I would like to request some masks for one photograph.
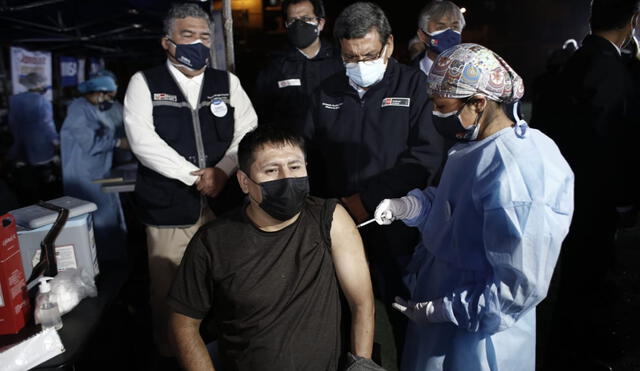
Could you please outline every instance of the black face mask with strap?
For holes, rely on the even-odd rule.
[[[261,187],[262,195],[262,202],[259,203],[260,208],[273,218],[282,221],[289,220],[301,211],[309,192],[309,186],[308,177],[289,178],[280,179],[258,183],[249,178],[254,183]]]
[[[300,20],[297,20],[287,28],[287,33],[289,41],[292,45],[299,49],[303,49],[311,45],[317,38],[319,34],[318,25],[311,24]]]

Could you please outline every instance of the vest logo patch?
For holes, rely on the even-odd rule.
[[[156,101],[168,101],[177,102],[177,97],[178,96],[165,93],[154,93],[153,96],[153,100]]]
[[[279,88],[283,88],[291,86],[302,86],[301,80],[299,79],[289,79],[287,80],[282,80],[277,82]]]
[[[340,109],[343,103],[342,102],[340,103],[334,104],[322,102],[322,106],[327,109],[333,110],[337,110]]]
[[[214,94],[210,96],[207,96],[206,99],[208,102],[212,102],[213,100],[218,99],[227,104],[230,104],[230,94],[228,93],[221,93],[219,94]]]
[[[398,97],[387,97],[382,100],[382,104],[381,107],[393,106],[404,107],[409,107],[410,105],[410,98]]]

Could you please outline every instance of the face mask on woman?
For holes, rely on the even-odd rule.
[[[465,142],[477,140],[479,132],[479,121],[482,113],[478,114],[474,124],[468,127],[464,126],[460,117],[462,110],[467,104],[465,101],[465,104],[460,110],[447,113],[443,113],[436,111],[432,111],[432,116],[435,127],[443,137],[454,140]]]

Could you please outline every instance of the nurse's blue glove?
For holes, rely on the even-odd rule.
[[[393,308],[399,311],[406,316],[411,320],[419,324],[425,324],[431,322],[429,319],[433,314],[435,310],[432,302],[431,301],[416,303],[412,301],[407,301],[399,297],[395,297],[395,303],[391,304]]]
[[[387,225],[396,220],[403,220],[412,219],[418,216],[421,210],[421,206],[417,198],[411,195],[400,198],[390,199],[384,199],[376,208],[374,215],[376,222],[380,225]]]

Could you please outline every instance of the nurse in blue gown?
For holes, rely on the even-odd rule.
[[[123,114],[124,108],[122,104],[116,100],[116,91],[107,92],[106,100],[102,107],[105,120],[104,123],[115,128],[115,139],[125,139],[126,137],[123,119]],[[113,166],[116,166],[128,163],[132,163],[134,159],[133,155],[129,148],[117,147],[113,154]],[[109,70],[104,69],[95,73],[92,77],[109,76],[116,82],[116,76]]]
[[[118,193],[106,193],[102,191],[101,184],[94,184],[94,180],[108,177],[112,166],[112,158],[115,147],[127,147],[126,140],[115,138],[115,128],[109,117],[104,112],[109,105],[109,93],[116,91],[117,87],[113,78],[106,76],[98,76],[83,83],[78,87],[82,96],[73,100],[67,111],[67,115],[61,130],[61,153],[64,194],[96,203],[99,209],[93,213],[96,244],[100,261],[126,258],[126,228]]]
[[[457,141],[451,149],[438,187],[411,191],[406,197],[381,201],[374,214],[379,224],[388,224],[397,219],[421,230],[422,240],[411,261],[409,279],[411,298],[396,298],[394,308],[404,313],[409,319],[401,370],[406,371],[449,370],[471,371],[502,370],[535,371],[535,306],[545,298],[562,242],[568,231],[573,210],[573,173],[553,141],[521,120],[511,121],[504,111],[506,105],[519,99],[524,93],[523,81],[497,54],[477,44],[462,44],[440,53],[430,72],[428,89],[434,103],[433,122],[441,134]]]

